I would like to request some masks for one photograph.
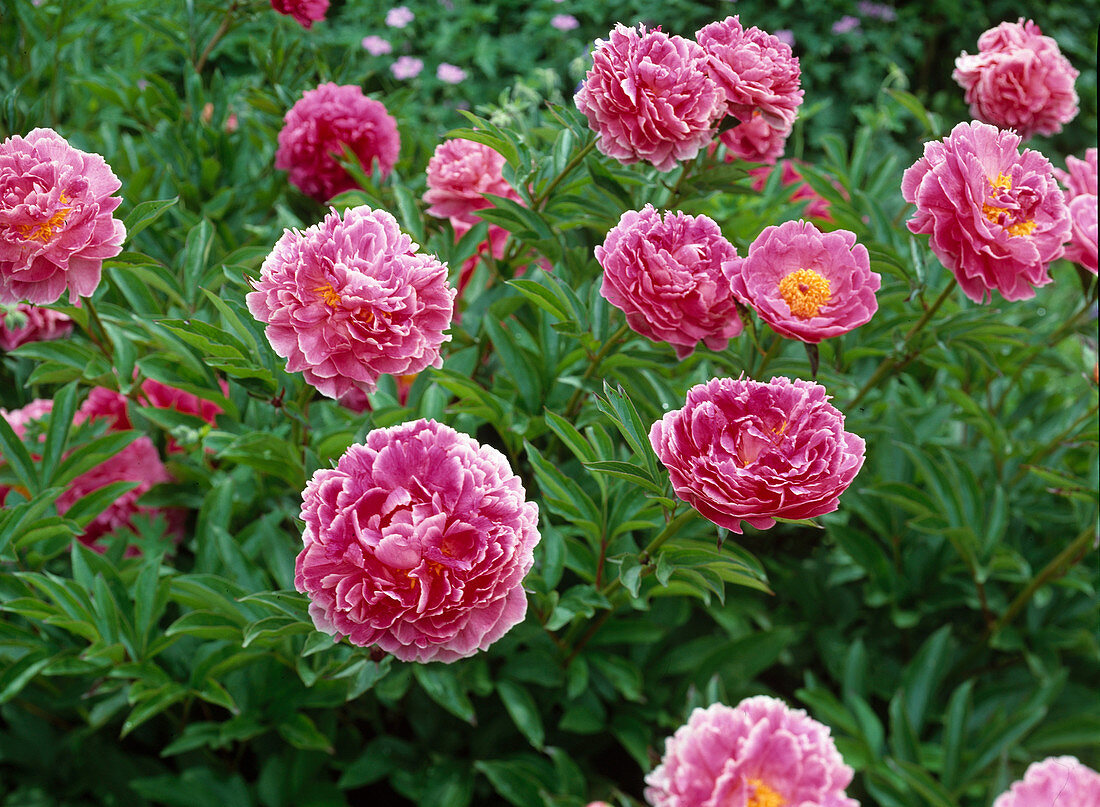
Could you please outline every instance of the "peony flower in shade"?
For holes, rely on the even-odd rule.
[[[654,341],[664,341],[673,346],[680,360],[690,355],[700,340],[713,350],[723,350],[743,329],[738,307],[722,270],[723,262],[737,260],[736,248],[724,238],[717,224],[708,217],[666,212],[663,216],[648,203],[641,211],[627,211],[606,237],[604,244],[595,248],[595,256],[603,269],[602,296],[625,313],[627,322],[634,331]]]
[[[578,109],[587,117],[590,127],[598,134],[597,147],[604,154],[627,165],[644,159],[661,171],[669,171],[680,161],[691,159],[712,140],[715,125],[724,112],[724,94],[709,74],[706,52],[693,41],[655,31],[646,32],[644,24],[636,29],[619,24],[593,54],[593,64],[574,99]]]
[[[992,807],[1086,807],[1100,807],[1100,774],[1080,762],[1073,756],[1048,757],[1030,765],[1026,771],[1023,779],[1012,784],[1009,790],[997,797]]]
[[[67,290],[70,303],[93,293],[100,281],[103,260],[118,255],[126,234],[125,226],[112,215],[122,199],[112,196],[122,185],[102,157],[75,149],[52,129],[36,128],[25,137],[13,136],[0,143],[0,304],[14,304],[23,301],[41,305],[56,302]]]
[[[452,139],[438,145],[428,163],[427,172],[427,190],[423,197],[428,206],[426,213],[438,218],[448,218],[456,228],[463,223],[467,229],[480,221],[475,212],[493,205],[485,195],[491,194],[519,201],[519,195],[502,176],[505,158],[487,145],[464,139]]]
[[[424,64],[421,59],[405,55],[401,55],[390,67],[392,73],[397,80],[406,80],[416,77],[422,71]]]
[[[719,137],[720,142],[727,147],[726,163],[741,160],[774,165],[783,154],[790,130],[772,126],[761,112],[756,112],[751,118],[721,133]]]
[[[271,0],[272,7],[279,13],[291,17],[306,29],[310,28],[314,22],[324,20],[329,6],[329,0]]]
[[[1051,135],[1061,131],[1063,125],[1078,115],[1078,97],[1074,84],[1079,73],[1062,54],[1055,39],[1042,35],[1039,25],[1021,18],[1015,23],[1005,22],[983,33],[978,39],[979,53],[974,55],[963,52],[956,60],[952,77],[963,89],[973,117],[998,127],[1015,129],[1024,140],[1036,133]]]
[[[261,267],[261,276],[245,299],[254,318],[267,324],[266,335],[277,354],[287,359],[287,372],[303,372],[305,380],[329,398],[342,399],[353,387],[372,393],[381,374],[402,375],[416,373],[429,366],[441,367],[440,346],[451,338],[443,334],[451,321],[455,291],[447,282],[447,267],[433,256],[421,253],[391,214],[360,205],[341,215],[334,210],[322,222],[303,231],[285,231]]]
[[[23,303],[19,304],[9,309],[0,308],[0,350],[10,351],[24,344],[40,341],[50,341],[66,337],[72,332],[73,326],[72,320],[66,315],[60,312]]]
[[[330,82],[305,92],[285,116],[285,124],[279,135],[275,163],[277,169],[289,171],[289,181],[307,195],[321,202],[341,192],[357,187],[355,181],[339,163],[345,145],[355,154],[367,174],[374,173],[376,162],[379,176],[386,177],[398,159],[400,140],[395,120],[380,102],[365,97],[360,87],[353,85],[340,86]]]
[[[804,710],[790,708],[782,701],[765,695],[743,699],[735,708],[717,702],[706,708],[695,708],[686,723],[666,740],[664,755],[659,765],[646,776],[645,799],[653,807],[700,807],[712,805],[746,805],[750,807],[782,807],[786,805],[808,807],[858,807],[858,802],[844,793],[854,774],[837,750],[828,727],[808,716]]]
[[[1071,223],[1071,231],[1070,240],[1065,249],[1065,258],[1080,265],[1093,274],[1098,274],[1098,251],[1097,247],[1098,211],[1097,195],[1089,194],[1082,194],[1073,198],[1068,205]]]
[[[674,492],[710,520],[740,535],[742,520],[760,530],[773,527],[776,518],[806,519],[837,510],[839,497],[853,480],[864,462],[864,439],[844,431],[844,416],[830,404],[824,387],[815,383],[778,377],[767,383],[745,379],[717,378],[689,389],[684,408],[667,413],[650,428],[650,442],[659,458],[669,471]]]
[[[537,505],[526,500],[523,485],[500,452],[437,422],[420,420],[369,432],[365,443],[350,446],[333,469],[318,469],[303,493],[304,547],[296,561],[295,586],[310,597],[310,613],[318,630],[347,637],[356,646],[376,645],[405,662],[451,662],[485,649],[526,616],[526,598],[521,582],[533,564],[533,548],[539,541]]]
[[[1067,190],[1067,194],[1069,198],[1084,194],[1098,195],[1097,162],[1097,148],[1091,147],[1086,150],[1086,156],[1084,160],[1071,155],[1066,157],[1066,171],[1054,167],[1054,174],[1059,181]]]
[[[844,229],[822,234],[813,224],[799,220],[767,227],[750,246],[745,258],[725,262],[723,267],[738,301],[752,308],[776,332],[788,338],[814,343],[843,334],[869,321],[877,309],[876,293],[881,286],[881,276],[870,270],[868,250],[856,242],[856,235]]]
[[[1029,148],[1019,153],[1020,136],[987,124],[965,122],[957,124],[944,140],[925,143],[924,156],[904,172],[901,189],[903,197],[918,208],[907,224],[911,232],[929,234],[931,250],[955,275],[965,295],[982,304],[996,289],[1007,301],[1034,297],[1036,287],[1052,282],[1046,267],[1063,253],[1063,245],[1070,237],[1069,211],[1046,158]]]

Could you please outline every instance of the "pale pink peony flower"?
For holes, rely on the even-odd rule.
[[[745,379],[717,378],[689,389],[684,408],[667,413],[650,428],[650,443],[670,473],[674,492],[708,519],[739,534],[743,520],[760,530],[773,527],[776,518],[806,519],[837,510],[839,496],[847,489],[864,462],[864,439],[844,431],[844,416],[828,402],[825,388],[815,383],[778,377],[766,383]]]
[[[318,630],[348,637],[355,646],[377,645],[405,662],[455,661],[487,648],[526,616],[526,598],[521,582],[533,563],[533,548],[539,541],[537,505],[526,500],[524,488],[500,452],[444,425],[423,419],[368,433],[365,444],[351,445],[333,469],[318,469],[303,493],[304,547],[296,562],[295,586],[311,598],[310,613]]]
[[[415,16],[406,6],[400,6],[392,8],[388,11],[385,17],[385,23],[388,27],[397,28],[404,28],[414,20]]]
[[[646,776],[645,800],[653,807],[701,807],[713,805],[748,805],[752,807],[777,807],[784,805],[807,807],[858,807],[858,802],[844,793],[854,774],[839,754],[827,726],[809,717],[804,710],[792,709],[776,697],[758,696],[743,700],[734,708],[718,702],[704,709],[695,708],[686,723],[667,739],[661,764]]]
[[[551,26],[560,31],[568,31],[573,30],[579,27],[579,22],[574,15],[566,14],[556,14],[551,20]]]
[[[1059,181],[1067,190],[1069,199],[1084,194],[1098,195],[1097,162],[1097,148],[1091,147],[1086,150],[1086,158],[1082,160],[1072,155],[1066,157],[1067,170],[1054,168],[1054,174]]]
[[[360,87],[353,85],[342,86],[329,82],[305,92],[286,114],[284,128],[279,132],[275,168],[289,171],[289,180],[304,193],[319,201],[323,201],[341,192],[357,187],[354,178],[337,162],[343,155],[343,145],[351,149],[368,175],[376,169],[381,177],[388,175],[398,158],[400,140],[395,120],[380,102],[365,97]]]
[[[911,232],[929,234],[932,251],[955,275],[964,293],[975,302],[983,303],[995,289],[1008,301],[1034,297],[1034,288],[1052,282],[1046,267],[1063,253],[1063,245],[1070,237],[1069,210],[1046,158],[1029,148],[1019,154],[1020,136],[981,122],[958,123],[946,139],[925,144],[924,156],[904,172],[901,189],[904,199],[918,207],[907,225]]]
[[[451,320],[455,291],[447,282],[447,267],[433,256],[421,253],[388,212],[360,206],[339,214],[334,210],[322,222],[303,231],[285,231],[261,267],[261,276],[245,299],[254,318],[267,324],[266,335],[277,354],[287,359],[287,372],[303,372],[305,380],[327,396],[338,400],[355,387],[371,393],[380,374],[413,374],[429,366],[441,367],[440,345],[451,338],[443,334]]]
[[[774,170],[781,170],[780,182],[783,187],[796,187],[790,198],[792,202],[809,201],[803,215],[830,223],[834,220],[829,212],[830,203],[822,197],[804,180],[794,160],[783,160],[776,167],[758,167],[749,171],[750,176],[754,177],[752,188],[757,191],[762,191]],[[843,187],[837,187],[843,194]]]
[[[1053,135],[1078,114],[1078,97],[1074,84],[1079,73],[1062,54],[1055,39],[1042,35],[1039,25],[1021,18],[1015,23],[1005,22],[983,33],[978,39],[979,53],[974,55],[963,52],[956,60],[952,77],[963,89],[972,116],[987,123],[1016,130],[1024,140],[1036,133]]]
[[[575,103],[598,135],[597,146],[602,153],[625,164],[645,160],[661,171],[669,171],[680,161],[691,159],[712,140],[716,122],[724,113],[723,93],[708,73],[706,52],[693,41],[655,31],[646,32],[644,24],[636,30],[619,24],[593,54],[594,62],[575,98]]]
[[[997,797],[992,807],[1100,807],[1100,774],[1081,763],[1073,756],[1048,757],[1028,767],[1023,779],[1012,784],[1009,790]]]
[[[397,80],[406,80],[416,77],[423,70],[423,61],[419,58],[403,55],[398,58],[390,67],[392,73]]]
[[[738,307],[722,270],[723,261],[737,260],[736,248],[724,238],[717,224],[709,217],[667,212],[663,216],[650,204],[639,211],[627,211],[606,237],[604,244],[595,248],[595,257],[603,269],[602,296],[625,313],[627,322],[634,331],[654,341],[664,341],[673,346],[680,360],[690,355],[700,340],[713,350],[723,350],[743,329]]]
[[[19,303],[10,310],[0,309],[0,350],[10,351],[24,344],[41,341],[50,341],[62,338],[71,334],[73,327],[72,319],[60,312],[23,303]]]
[[[329,6],[329,0],[271,0],[272,7],[279,13],[291,17],[306,29],[310,29],[314,22],[324,20]]]
[[[455,65],[444,62],[437,67],[436,75],[439,80],[449,84],[459,84],[467,78],[467,74],[465,70]]]
[[[730,281],[734,296],[742,303],[752,308],[774,331],[788,338],[814,343],[843,334],[869,321],[877,309],[876,293],[881,286],[881,276],[870,270],[868,250],[856,241],[856,235],[846,229],[823,233],[812,224],[800,220],[767,227],[750,246],[746,258],[724,262],[723,269]]]
[[[52,129],[36,128],[24,138],[17,135],[0,142],[0,304],[12,304],[24,301],[41,305],[56,302],[67,289],[70,303],[93,293],[100,281],[103,260],[118,255],[126,234],[125,226],[111,215],[122,199],[112,196],[122,185],[102,157],[75,149]]]
[[[370,54],[375,56],[384,55],[392,52],[392,45],[388,40],[376,35],[371,35],[363,38],[361,43],[363,48],[367,50]]]

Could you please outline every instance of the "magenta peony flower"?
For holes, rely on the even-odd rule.
[[[0,350],[10,351],[24,344],[40,341],[50,341],[66,337],[72,332],[73,326],[72,320],[66,315],[60,312],[23,303],[18,304],[10,310],[0,309]]]
[[[1063,186],[1067,188],[1069,198],[1084,194],[1097,195],[1097,150],[1094,146],[1086,149],[1086,159],[1082,160],[1072,155],[1066,157],[1067,170],[1053,169],[1056,177]]]
[[[403,55],[398,58],[390,67],[392,73],[397,80],[406,80],[416,77],[423,70],[423,61],[419,58]]]
[[[376,645],[404,661],[455,661],[485,649],[525,617],[526,600],[521,581],[533,564],[533,548],[539,542],[537,505],[526,500],[524,488],[503,455],[444,425],[424,419],[370,432],[364,444],[351,445],[333,469],[318,469],[303,493],[304,547],[296,562],[295,586],[311,598],[310,613],[319,631],[348,636],[353,645]]]
[[[652,340],[667,342],[673,346],[680,360],[690,355],[700,340],[713,350],[724,350],[730,338],[740,335],[743,328],[737,305],[721,268],[724,261],[738,260],[735,247],[724,238],[717,224],[705,215],[695,217],[678,212],[661,214],[648,204],[640,211],[627,211],[607,235],[604,244],[595,248],[595,256],[604,271],[601,293],[608,301],[623,311],[631,329]]]
[[[439,144],[429,161],[427,169],[427,190],[423,197],[428,206],[427,213],[438,218],[448,218],[456,228],[461,224],[467,225],[467,229],[480,221],[475,211],[492,206],[485,194],[501,196],[519,201],[519,195],[502,176],[505,158],[487,145],[464,139],[452,139]]]
[[[25,137],[13,136],[0,143],[0,304],[14,304],[23,301],[41,305],[56,302],[67,289],[70,303],[93,293],[100,281],[103,260],[119,254],[126,234],[125,226],[111,215],[122,200],[111,195],[122,186],[102,157],[75,149],[52,129],[36,128]]]
[[[271,5],[278,13],[292,17],[305,28],[309,29],[314,22],[324,20],[329,6],[329,0],[271,0]]]
[[[1079,762],[1074,756],[1048,757],[1030,765],[1025,773],[1024,778],[1012,784],[1009,790],[997,797],[992,807],[1100,807],[1100,774]]]
[[[432,256],[417,252],[418,247],[400,229],[393,215],[361,206],[347,210],[342,217],[334,210],[322,222],[303,231],[285,231],[261,267],[261,276],[245,299],[254,318],[267,324],[266,335],[277,354],[287,359],[287,372],[303,372],[305,380],[327,396],[338,400],[355,387],[371,393],[380,374],[414,374],[429,366],[441,366],[440,345],[451,338],[443,333],[450,323],[456,291],[447,284],[447,267]]]
[[[856,235],[844,229],[822,234],[813,224],[802,221],[788,221],[779,226],[768,226],[750,246],[745,258],[725,262],[723,267],[738,301],[752,308],[774,331],[788,338],[814,343],[845,333],[869,321],[877,309],[876,293],[881,286],[881,276],[870,270],[868,250],[856,242]]]
[[[688,722],[667,739],[661,764],[646,776],[645,800],[653,807],[700,807],[712,805],[747,805],[751,807],[780,807],[784,805],[808,807],[858,807],[858,802],[844,793],[854,774],[836,749],[828,727],[809,717],[804,710],[790,708],[778,698],[758,696],[745,699],[734,708],[720,703],[693,710]]]
[[[367,50],[370,54],[375,56],[384,55],[392,52],[392,45],[388,40],[376,35],[370,35],[362,39],[361,43],[363,48]]]
[[[723,93],[708,73],[706,52],[693,41],[655,31],[646,32],[644,24],[636,30],[619,24],[593,54],[594,63],[575,98],[575,103],[598,135],[597,146],[602,153],[625,164],[646,160],[661,171],[670,171],[679,161],[691,159],[712,140],[714,124],[724,113]]]
[[[710,520],[740,535],[742,520],[761,530],[774,526],[775,518],[806,519],[836,510],[840,494],[847,489],[864,462],[864,439],[844,431],[844,416],[828,402],[825,388],[815,383],[779,377],[766,384],[748,379],[717,378],[689,389],[684,408],[667,413],[651,427],[650,441],[661,462],[669,469],[674,492]]]
[[[1053,135],[1078,114],[1078,97],[1074,85],[1078,72],[1062,54],[1055,39],[1042,35],[1038,25],[1021,17],[1017,23],[1005,22],[983,33],[978,39],[979,53],[971,56],[964,51],[957,59],[952,76],[965,91],[965,99],[970,105],[970,112],[975,118],[1002,128],[1015,129],[1024,140],[1036,133]]]
[[[398,158],[400,140],[395,121],[380,102],[365,97],[360,87],[353,85],[342,86],[329,82],[305,92],[285,116],[285,125],[279,134],[275,168],[289,171],[289,180],[304,193],[321,202],[343,191],[357,187],[354,180],[337,161],[346,145],[357,157],[366,173],[373,173],[376,161],[379,175],[383,177],[389,174]]]
[[[1046,158],[1032,150],[1017,151],[1022,138],[985,123],[958,123],[947,138],[925,144],[924,156],[904,172],[901,189],[904,198],[918,208],[907,224],[911,232],[929,234],[932,251],[954,273],[965,295],[982,304],[996,289],[1007,301],[1034,297],[1034,288],[1052,282],[1046,270],[1050,262],[1064,254],[1062,244],[1070,238],[1069,211]]]

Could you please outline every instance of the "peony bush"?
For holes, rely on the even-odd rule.
[[[996,0],[981,11],[845,2],[813,15],[748,0],[721,11],[702,3],[638,9],[625,3],[239,2],[178,5],[19,3],[4,19],[0,220],[0,805],[471,805],[663,807],[973,807],[1095,803],[1100,775],[1100,666],[1094,641],[1098,510],[1095,37],[1077,10],[1055,4],[1027,15]]]

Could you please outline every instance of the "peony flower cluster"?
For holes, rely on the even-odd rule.
[[[593,64],[574,100],[598,136],[597,147],[604,154],[626,164],[647,161],[661,171],[669,171],[680,161],[694,158],[714,138],[713,128],[725,111],[723,92],[709,75],[707,54],[696,42],[657,31],[646,31],[644,24],[635,29],[619,24],[593,54]]]
[[[277,354],[287,359],[287,372],[303,372],[305,380],[327,396],[339,400],[353,388],[372,393],[381,374],[403,375],[441,364],[440,346],[451,337],[443,335],[451,320],[455,291],[447,282],[447,267],[433,256],[421,253],[391,214],[361,206],[347,210],[342,216],[334,210],[321,223],[300,231],[285,231],[261,267],[261,276],[245,299],[254,318],[267,324],[266,335]]]
[[[925,144],[924,156],[903,173],[902,196],[917,208],[907,225],[912,233],[930,234],[930,247],[942,263],[954,273],[965,295],[982,304],[996,289],[1007,301],[1034,297],[1034,288],[1051,282],[1046,267],[1063,253],[1063,243],[1070,239],[1070,214],[1048,159],[1029,149],[1019,152],[1020,136],[980,122],[957,124],[945,139]]]
[[[654,341],[670,343],[681,360],[691,354],[700,340],[715,351],[725,349],[729,339],[740,334],[743,327],[737,304],[722,268],[724,262],[738,260],[735,247],[724,238],[717,224],[709,217],[667,212],[663,215],[648,203],[641,211],[627,211],[606,237],[604,244],[595,248],[595,257],[603,269],[602,296],[625,313],[627,322],[634,331]]]
[[[347,637],[356,646],[376,645],[403,661],[455,661],[485,649],[526,616],[526,598],[521,582],[533,563],[533,548],[539,541],[537,504],[526,501],[524,488],[500,452],[435,421],[420,420],[369,432],[365,443],[351,446],[332,469],[318,469],[303,493],[304,547],[296,561],[295,586],[311,598],[310,613],[318,630]]]
[[[0,309],[0,350],[10,351],[21,345],[33,342],[60,339],[72,333],[73,323],[68,316],[60,312],[23,303],[19,304],[10,310]]]
[[[1097,238],[1098,215],[1097,192],[1097,149],[1091,146],[1086,152],[1085,161],[1071,155],[1066,158],[1067,171],[1054,168],[1055,174],[1066,190],[1071,225],[1070,241],[1066,246],[1065,258],[1082,266],[1093,274],[1097,274],[1098,261]]]
[[[858,802],[844,793],[854,774],[836,749],[828,727],[809,717],[804,710],[792,709],[776,697],[758,696],[745,699],[735,707],[719,703],[693,710],[687,723],[666,740],[664,755],[659,765],[646,776],[645,799],[653,807],[700,807],[704,805],[749,805],[753,807],[779,807],[784,804],[823,807],[858,807]]]
[[[1048,758],[1029,766],[1022,780],[1017,781],[994,801],[993,807],[1049,807],[1100,807],[1100,774],[1079,762],[1074,756],[1061,756]]]
[[[963,89],[973,117],[998,127],[1014,129],[1024,140],[1036,133],[1047,135],[1055,134],[1078,114],[1078,97],[1074,84],[1079,73],[1062,54],[1055,39],[1042,35],[1039,25],[1021,18],[1015,23],[1005,22],[983,33],[978,40],[979,53],[974,56],[964,52],[957,58],[953,78]]]
[[[278,13],[292,17],[296,21],[305,28],[309,29],[313,23],[324,20],[331,0],[271,0],[271,5]]]
[[[395,120],[388,113],[382,103],[365,97],[360,87],[353,85],[342,86],[329,82],[307,91],[286,114],[284,128],[279,132],[275,168],[289,171],[289,181],[307,195],[322,202],[341,192],[355,188],[356,182],[339,163],[345,145],[355,155],[366,172],[373,173],[376,162],[379,175],[385,178],[396,163],[400,147],[400,140]]]
[[[738,301],[752,308],[775,331],[785,337],[813,344],[845,333],[869,321],[877,310],[876,294],[881,284],[881,276],[870,270],[868,250],[856,242],[855,234],[844,229],[822,234],[813,224],[802,221],[789,221],[777,226],[768,226],[750,246],[746,258],[725,262],[723,267]]]
[[[776,518],[806,519],[837,510],[839,496],[848,488],[864,462],[864,439],[844,431],[844,416],[829,403],[825,388],[815,383],[778,377],[766,383],[745,379],[717,378],[689,389],[684,408],[667,413],[650,428],[650,443],[669,473],[675,493],[714,523],[740,534],[742,520],[761,530],[774,526]]]
[[[122,199],[112,196],[122,185],[102,157],[75,149],[52,129],[36,128],[25,137],[13,136],[0,143],[0,304],[14,304],[23,301],[41,305],[55,302],[67,291],[72,304],[78,297],[91,295],[100,282],[103,260],[119,254],[126,234],[125,226],[112,215]]]

